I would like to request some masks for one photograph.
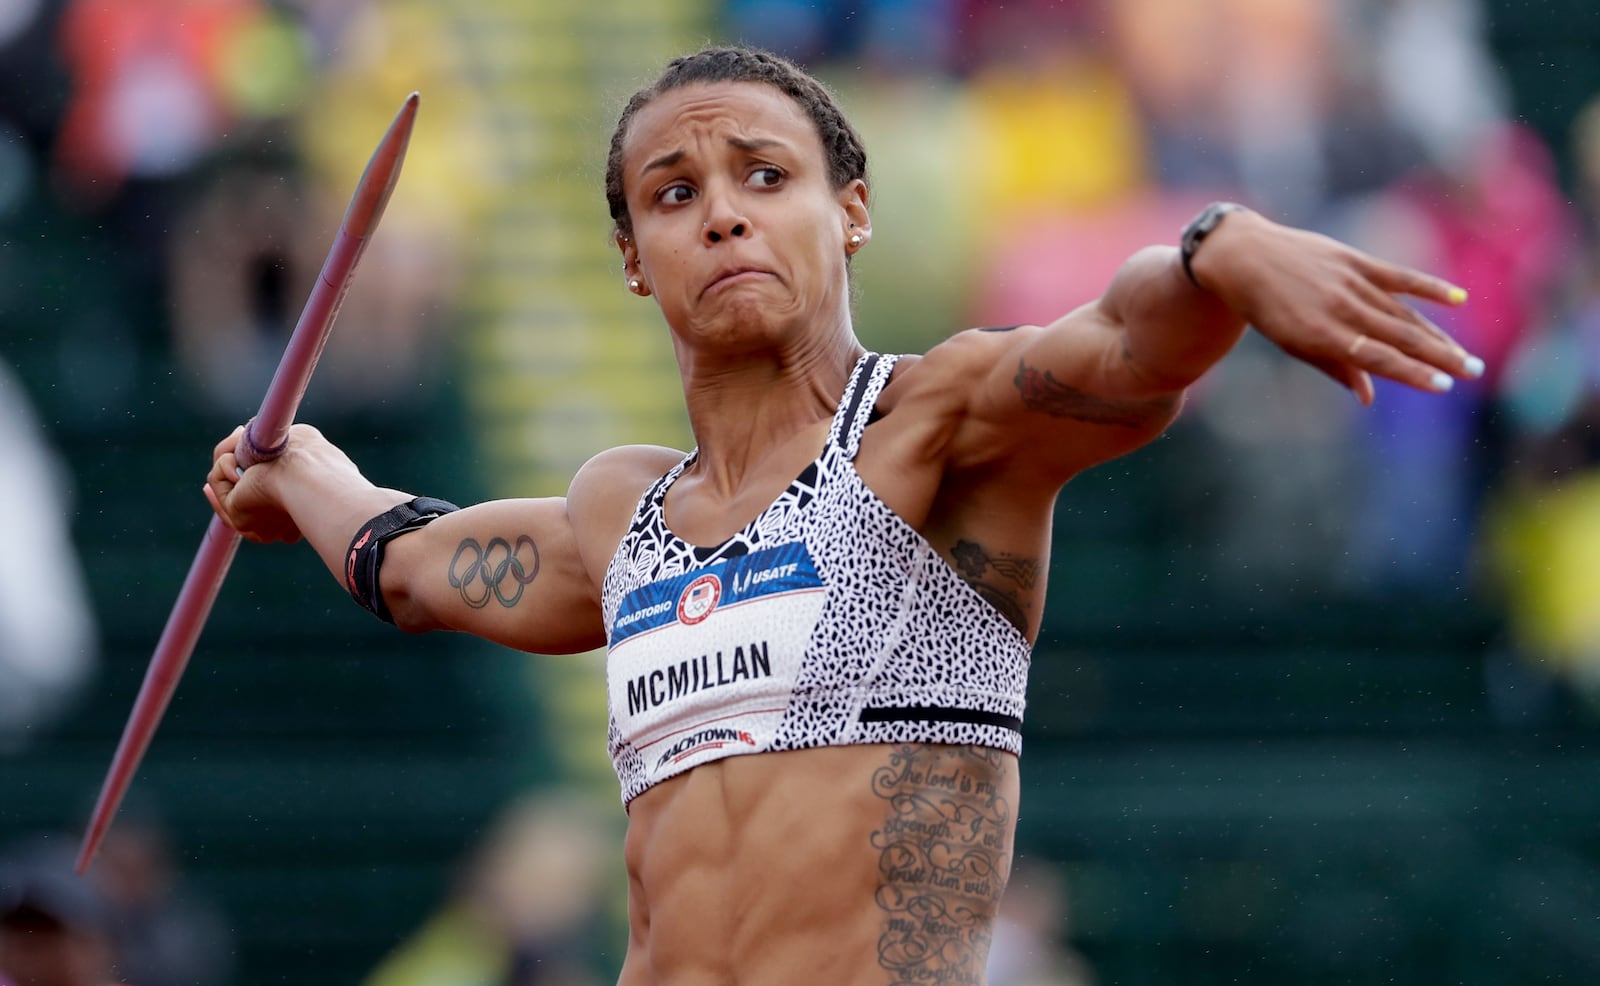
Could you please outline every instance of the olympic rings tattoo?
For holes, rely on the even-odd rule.
[[[537,543],[526,534],[518,536],[514,547],[507,539],[495,537],[482,547],[473,537],[461,541],[450,564],[448,575],[451,586],[459,590],[463,600],[470,608],[481,609],[493,598],[509,609],[520,600],[526,587],[534,581],[540,571],[540,555]]]

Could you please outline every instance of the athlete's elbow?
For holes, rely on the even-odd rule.
[[[443,628],[445,625],[417,594],[413,593],[405,583],[397,580],[398,584],[392,586],[385,584],[382,591],[383,600],[392,624],[408,634],[420,634]]]

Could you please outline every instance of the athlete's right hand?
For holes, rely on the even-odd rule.
[[[302,532],[273,494],[271,476],[281,460],[259,463],[241,472],[235,452],[244,433],[242,424],[215,446],[212,457],[213,465],[206,479],[204,494],[215,512],[245,539],[259,543],[300,541]],[[293,453],[297,440],[304,441],[308,434],[319,434],[308,426],[296,424],[290,430],[288,456]]]

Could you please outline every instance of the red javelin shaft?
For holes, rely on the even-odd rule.
[[[241,467],[277,458],[285,450],[288,432],[361,257],[397,183],[420,99],[414,92],[405,101],[365,169],[327,257],[256,416],[250,422],[235,452]],[[218,517],[213,517],[158,643],[91,818],[77,862],[77,872],[83,873],[96,853],[177,686],[237,550],[241,537]]]

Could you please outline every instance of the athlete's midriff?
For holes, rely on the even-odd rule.
[[[632,801],[625,853],[630,877],[630,943],[619,986],[892,986],[896,984],[981,984],[995,913],[1010,867],[1018,797],[1017,758],[988,748],[927,745],[846,746],[732,757],[703,765],[651,788]]]

